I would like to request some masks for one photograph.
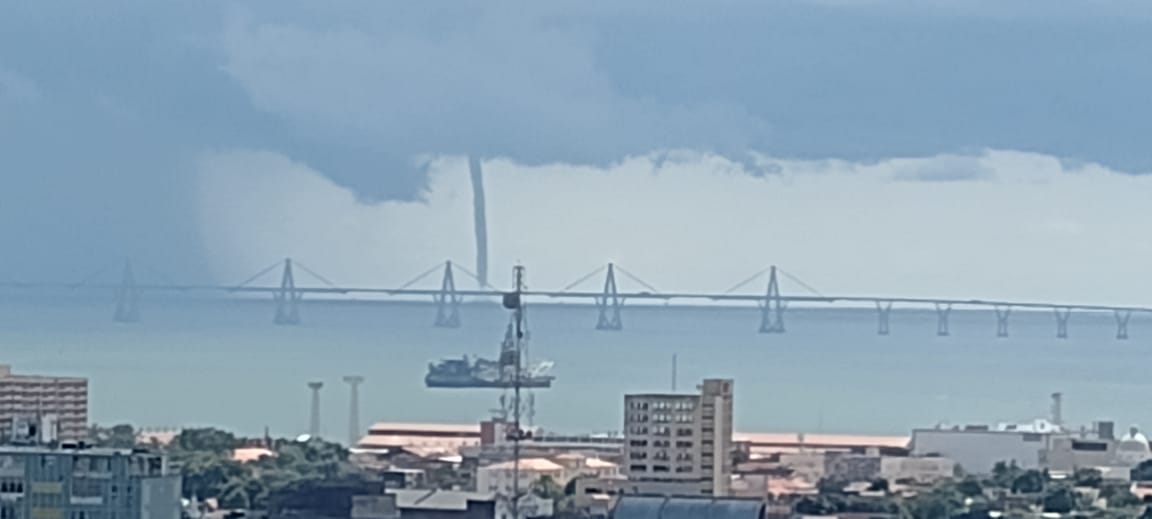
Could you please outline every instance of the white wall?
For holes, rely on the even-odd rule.
[[[919,456],[935,454],[952,459],[966,471],[972,473],[989,473],[997,462],[1014,462],[1020,467],[1030,469],[1041,467],[1041,452],[1048,449],[1049,435],[1034,433],[988,431],[963,431],[926,429],[913,431],[912,442],[912,455]]]

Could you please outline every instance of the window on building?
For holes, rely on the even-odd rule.
[[[76,497],[99,497],[103,496],[103,481],[94,479],[81,478],[73,480],[72,491],[72,495]]]
[[[681,465],[676,467],[676,472],[679,473],[689,473],[693,471],[693,466]]]
[[[1024,442],[1038,442],[1042,441],[1042,435],[1038,433],[1024,433],[1022,437]]]
[[[1083,441],[1073,440],[1072,443],[1072,449],[1079,451],[1087,451],[1104,452],[1108,450],[1108,444],[1104,442]]]
[[[676,447],[679,448],[689,448],[693,447],[693,442],[691,441],[679,440],[676,443]]]
[[[647,472],[647,466],[642,464],[634,464],[629,467],[630,472],[634,473],[641,472]]]
[[[636,447],[640,448],[647,447],[648,443],[647,440],[631,440],[630,442],[630,446],[632,447]]]
[[[652,472],[659,473],[666,473],[670,472],[670,467],[666,465],[654,465],[652,468]]]
[[[677,431],[677,435],[682,437],[687,436],[692,436],[694,431],[690,428],[678,428]]]

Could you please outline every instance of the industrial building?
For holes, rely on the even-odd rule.
[[[624,401],[624,426],[625,438],[623,468],[629,482],[625,491],[634,494],[727,496],[732,473],[733,425],[733,381],[729,379],[707,379],[698,387],[699,393],[691,394],[664,393],[626,395]]]
[[[970,474],[989,474],[997,463],[1014,463],[1023,469],[1038,469],[1043,467],[1044,454],[1050,447],[1052,438],[1060,433],[1016,430],[994,429],[982,426],[969,426],[961,428],[943,429],[913,429],[911,446],[913,455],[918,456],[936,455],[952,459]]]
[[[88,382],[86,378],[14,374],[9,365],[0,365],[0,434],[7,434],[12,428],[15,419],[42,416],[54,416],[58,436],[61,440],[72,441],[86,438],[88,431]]]

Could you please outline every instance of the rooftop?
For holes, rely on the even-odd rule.
[[[82,448],[43,446],[0,445],[0,454],[10,455],[11,454],[24,454],[28,455],[41,454],[61,454],[79,456],[125,456],[158,454],[150,451],[126,449],[102,448]]]
[[[27,381],[45,381],[86,383],[87,379],[82,377],[68,376],[33,375],[13,374],[11,366],[4,364],[0,364],[0,380]]]
[[[387,489],[387,493],[396,496],[396,504],[398,508],[405,509],[445,510],[463,511],[467,509],[468,501],[494,501],[496,494],[490,493],[457,491],[400,489]]]
[[[524,471],[538,471],[542,472],[555,471],[562,471],[564,467],[552,461],[545,458],[528,458],[520,460],[519,466],[519,470]],[[483,468],[498,470],[510,470],[514,468],[514,462],[508,461],[489,465]]]

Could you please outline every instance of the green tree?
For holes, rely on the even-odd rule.
[[[1045,478],[1044,474],[1037,470],[1027,470],[1022,473],[1012,482],[1011,487],[1012,492],[1018,494],[1035,494],[1043,492],[1045,483]]]
[[[984,495],[984,489],[978,479],[971,477],[967,477],[955,483],[955,490],[965,497],[978,497]]]
[[[1045,512],[1050,512],[1062,514],[1066,514],[1071,512],[1076,509],[1076,495],[1074,491],[1066,485],[1057,485],[1049,489],[1045,494],[1041,500],[1041,504]]]
[[[826,477],[818,480],[816,487],[820,495],[843,494],[844,489],[847,485],[847,482],[841,479],[833,477]]]
[[[964,500],[959,493],[943,487],[939,487],[927,492],[918,494],[904,502],[903,511],[904,516],[911,519],[939,519],[952,518],[964,510]]]
[[[795,503],[793,509],[797,514],[818,516],[825,515],[830,515],[838,512],[839,508],[838,504],[832,501],[828,496],[822,495],[816,496],[805,496]]]
[[[1105,500],[1109,508],[1129,508],[1138,506],[1142,503],[1140,499],[1131,492],[1128,484],[1111,483],[1103,485],[1100,490],[1100,497]]]
[[[1074,486],[1081,487],[1100,488],[1103,482],[1102,474],[1098,469],[1080,469],[1076,470],[1073,476]]]
[[[1130,477],[1132,481],[1152,481],[1152,460],[1149,460],[1142,462],[1132,469],[1131,468]]]
[[[1011,462],[998,462],[993,466],[992,476],[988,481],[990,486],[998,488],[1011,489],[1014,483],[1025,471],[1017,466],[1014,460]]]

